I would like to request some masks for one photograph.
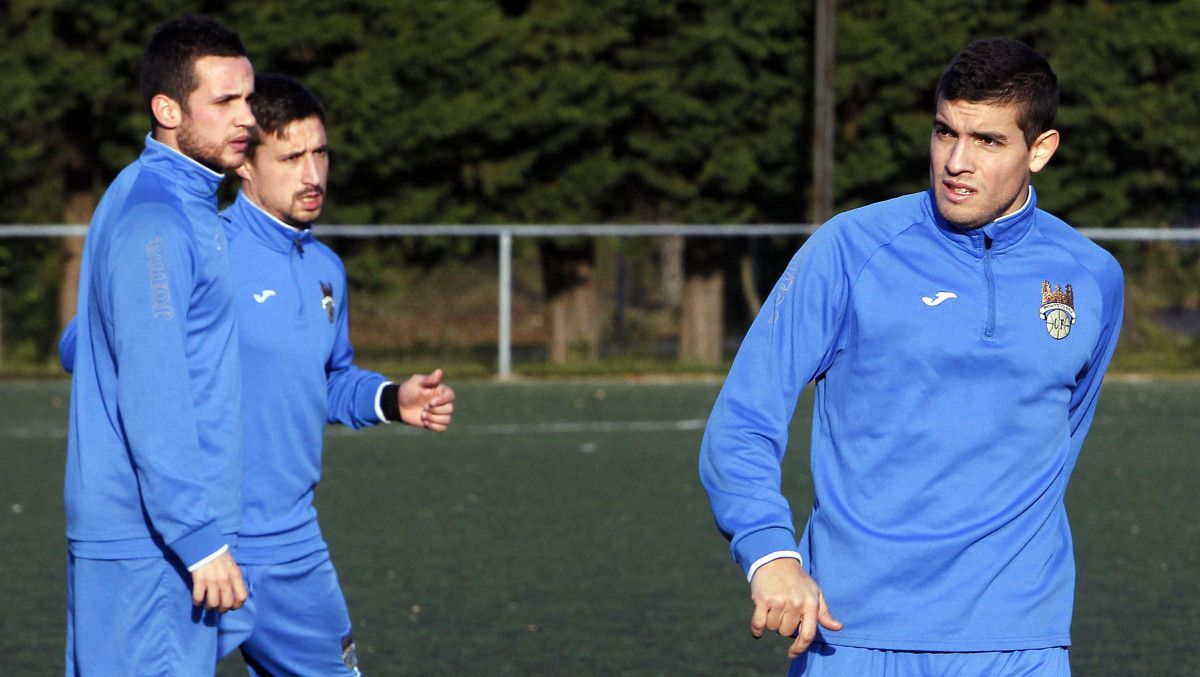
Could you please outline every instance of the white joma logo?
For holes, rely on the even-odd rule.
[[[271,297],[276,295],[276,291],[269,289],[264,289],[261,293],[257,293],[253,294],[254,299],[260,304],[264,302]]]
[[[923,296],[922,300],[926,306],[936,306],[949,299],[957,298],[957,294],[953,292],[944,291],[940,291],[935,294],[935,297]]]

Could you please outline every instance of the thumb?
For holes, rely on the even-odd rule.
[[[422,376],[421,381],[421,386],[427,388],[432,388],[437,386],[441,383],[443,376],[443,372],[440,368],[428,375]]]
[[[840,631],[844,626],[841,622],[833,617],[828,607],[822,594],[819,598],[818,611],[818,623],[824,628],[833,631]]]

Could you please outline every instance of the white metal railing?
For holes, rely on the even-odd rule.
[[[512,238],[517,237],[568,237],[572,236],[609,237],[682,236],[701,237],[741,237],[779,235],[807,236],[817,228],[812,224],[712,224],[690,225],[664,224],[592,224],[570,225],[538,224],[506,225],[425,224],[417,225],[319,225],[314,226],[314,234],[326,237],[368,238],[377,237],[499,237],[498,346],[498,379],[511,378]],[[1080,233],[1095,241],[1185,241],[1200,242],[1200,228],[1079,228]],[[0,226],[0,239],[13,238],[69,237],[86,235],[87,226],[62,224],[13,224]]]

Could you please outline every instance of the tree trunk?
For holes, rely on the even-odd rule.
[[[714,364],[720,362],[723,331],[724,297],[724,278],[723,255],[725,248],[720,240],[708,238],[692,238],[686,242],[684,254],[684,281],[679,358],[684,361]]]
[[[59,311],[60,331],[74,317],[77,307],[77,299],[81,259],[85,237],[65,237],[63,243],[63,265],[59,296]],[[64,221],[69,224],[85,224],[89,223],[98,200],[94,193],[80,191],[70,195],[64,208]]]
[[[582,242],[566,242],[547,239],[539,241],[539,248],[545,294],[547,322],[550,332],[548,351],[549,359],[555,363],[564,363],[572,359],[596,359],[599,355],[599,324],[597,316],[594,243],[590,240]]]
[[[658,239],[660,262],[662,292],[664,305],[673,312],[677,311],[680,307],[682,300],[684,276],[683,253],[685,240],[683,236],[666,236]]]

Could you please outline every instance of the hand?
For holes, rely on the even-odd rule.
[[[242,607],[248,596],[240,570],[230,553],[226,551],[213,560],[191,572],[193,585],[193,606],[204,606],[224,612]]]
[[[410,425],[426,428],[435,432],[443,432],[450,426],[454,406],[455,392],[449,387],[442,383],[443,371],[438,369],[428,375],[415,374],[399,386],[397,397],[402,420]]]
[[[788,652],[790,657],[795,658],[806,650],[815,637],[817,624],[828,630],[837,631],[843,628],[843,624],[831,615],[818,584],[803,570],[798,560],[788,557],[770,561],[757,569],[751,582],[751,596],[755,606],[751,621],[751,633],[756,638],[760,638],[765,630],[778,632],[781,636],[791,637],[799,626],[799,633]]]

